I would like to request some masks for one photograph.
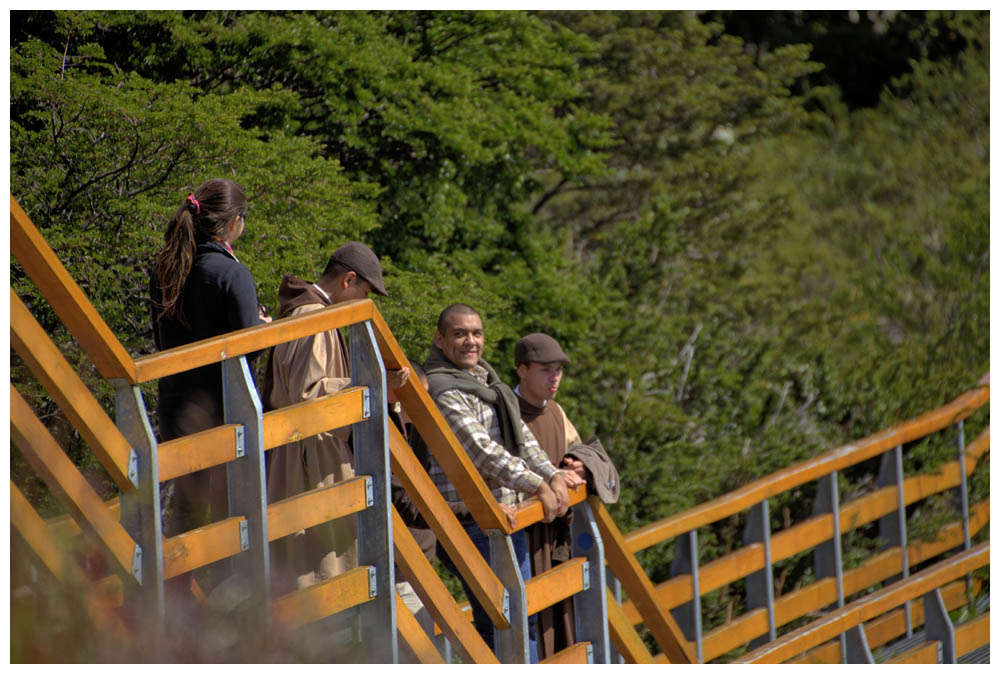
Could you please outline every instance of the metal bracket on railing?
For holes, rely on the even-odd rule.
[[[583,581],[583,590],[585,591],[590,589],[590,567],[589,560],[585,560],[582,565]]]
[[[510,620],[510,596],[508,590],[504,589],[502,600],[502,612],[509,624]]]
[[[236,457],[239,458],[245,456],[245,434],[243,425],[240,425],[235,428],[235,435]]]
[[[248,522],[244,520],[240,522],[240,532],[241,550],[244,551],[248,550],[250,546],[249,541],[249,537]]]
[[[588,644],[586,648],[587,664],[594,664],[593,651],[593,644]]]
[[[373,480],[371,476],[365,476],[365,486],[366,506],[370,507],[374,505],[374,484]]]
[[[370,391],[367,387],[363,391],[363,406],[362,415],[365,420],[371,417],[371,408]]]
[[[132,566],[131,572],[133,576],[141,586],[143,581],[142,570],[142,550],[139,545],[135,545],[133,553]]]
[[[368,570],[369,576],[369,594],[370,598],[376,597],[378,593],[377,590],[377,584],[376,567],[370,566]]]
[[[127,476],[129,480],[135,488],[139,487],[138,455],[134,449],[130,449],[128,463]]]

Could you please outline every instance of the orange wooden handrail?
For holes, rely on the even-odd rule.
[[[797,464],[757,480],[727,494],[675,515],[644,526],[628,533],[625,538],[629,551],[634,553],[739,512],[775,495],[874,457],[896,446],[919,438],[965,419],[989,400],[988,372],[980,382],[982,386],[964,393],[948,404],[891,428]]]
[[[12,195],[10,201],[10,229],[11,253],[36,285],[59,317],[90,358],[104,378],[108,380],[120,378],[132,382],[135,378],[135,367],[132,359],[62,264]]]
[[[455,601],[427,559],[395,508],[391,505],[393,521],[393,543],[397,563],[439,628],[445,633],[464,661],[468,663],[486,663],[497,664],[498,660]]]
[[[986,542],[934,565],[910,577],[856,601],[773,641],[737,660],[738,663],[775,663],[782,662],[851,628],[872,619],[905,602],[919,597],[958,577],[989,564],[989,543]]]
[[[126,493],[135,488],[128,476],[131,446],[77,374],[16,294],[10,291],[11,344],[94,452],[118,488]]]
[[[397,630],[403,641],[420,664],[446,664],[435,646],[397,592],[395,598],[397,622]]]
[[[504,587],[479,552],[402,436],[394,425],[389,425],[390,459],[392,472],[404,487],[448,554],[495,625],[500,628],[506,628],[510,625],[502,611]]]
[[[702,566],[699,575],[699,594],[704,595],[763,568],[765,564],[763,544],[757,543],[748,545]],[[778,562],[813,547],[830,538],[832,527],[832,516],[827,514],[813,517],[775,534],[772,539],[772,562]],[[840,533],[846,533],[897,509],[896,486],[889,486],[845,504],[840,508]],[[938,473],[913,476],[904,480],[904,504],[909,505],[936,493],[955,487],[960,483],[958,459],[939,467]],[[690,575],[680,575],[657,585],[656,592],[666,608],[672,609],[694,598]],[[979,459],[989,448],[990,431],[987,427],[966,449],[965,468],[967,475],[973,472]],[[622,606],[634,625],[641,619],[629,601]]]
[[[370,299],[348,301],[297,316],[274,320],[270,323],[254,326],[169,349],[135,359],[135,383],[142,383],[210,364],[251,353],[293,340],[371,319],[374,306]]]
[[[298,531],[365,510],[367,506],[366,495],[366,483],[369,478],[365,476],[358,476],[333,485],[304,492],[273,503],[267,507],[268,539],[274,541]]]
[[[272,610],[275,622],[284,630],[292,630],[371,600],[369,577],[370,566],[360,566],[339,575],[301,590],[296,591],[272,601]]]
[[[633,554],[626,549],[622,536],[610,515],[596,494],[588,497],[604,546],[606,562],[635,604],[647,627],[653,634],[657,642],[671,663],[693,663],[697,661],[692,645],[685,637],[671,614],[657,602],[652,584]]]
[[[134,541],[117,520],[113,517],[100,498],[34,413],[11,383],[10,388],[10,417],[11,437],[34,470],[69,509],[77,523],[92,530],[130,578],[137,548]]]

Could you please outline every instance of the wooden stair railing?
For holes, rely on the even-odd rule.
[[[774,564],[821,545],[830,545],[835,533],[844,534],[872,522],[886,518],[931,495],[957,487],[964,490],[965,480],[989,451],[989,426],[956,459],[944,465],[936,473],[906,477],[836,508],[836,512],[821,513],[772,535],[768,529],[766,537],[695,568],[696,575],[684,570],[654,588],[654,597],[666,612],[677,609],[696,600],[694,585],[697,577],[698,597],[755,574],[770,573]],[[769,497],[820,476],[829,485],[835,472],[872,458],[888,450],[900,453],[902,444],[961,422],[989,401],[989,374],[985,375],[976,388],[961,395],[948,404],[882,432],[759,479],[731,493],[624,535],[628,551],[637,552],[674,536],[687,547],[690,534],[700,526],[732,516],[759,498],[765,498],[753,507],[759,510]],[[887,579],[927,557],[916,550],[935,550],[938,555],[963,543],[962,522],[945,529],[947,545],[906,546],[907,560],[897,544],[853,570],[836,573],[782,597],[774,597],[769,607],[751,608],[742,615],[704,634],[696,630],[701,661],[713,660],[757,637],[766,638],[769,632],[808,613],[838,602],[838,581],[842,584],[844,597]],[[969,535],[975,535],[988,519],[988,504],[970,508]],[[629,600],[622,603],[622,609],[631,626],[644,622],[629,591]]]
[[[904,423],[776,472],[729,493],[685,511],[631,531],[624,536],[629,550],[634,553],[738,513],[768,498],[823,477],[833,471],[839,471],[879,455],[899,445],[907,443],[943,429],[967,418],[988,401],[990,395],[988,373],[980,382],[978,387],[959,396],[952,402]]]
[[[830,638],[880,616],[899,605],[934,591],[951,581],[989,564],[989,542],[957,554],[915,574],[854,602],[779,638],[736,660],[737,663],[777,663],[785,661]]]
[[[691,575],[681,575],[654,588],[634,556],[637,551],[736,513],[781,492],[842,469],[968,417],[989,400],[988,374],[977,389],[964,394],[951,403],[906,423],[762,479],[732,493],[622,536],[604,506],[582,488],[571,491],[571,502],[587,514],[610,567],[631,597],[621,608],[604,588],[601,563],[601,610],[608,612],[605,636],[628,662],[693,662],[718,656],[733,646],[732,634],[756,635],[783,624],[837,597],[830,578],[777,601],[768,616],[758,609],[692,643],[684,637],[669,609],[799,552],[899,508],[964,481],[990,446],[988,429],[967,449],[963,465],[949,464],[941,474],[900,479],[902,493],[892,486],[779,533],[765,544],[754,544],[703,567],[694,593]],[[302,316],[284,319],[132,360],[12,197],[11,202],[12,252],[104,376],[122,391],[138,384],[206,364],[226,361],[317,332],[366,323],[386,369],[397,369],[409,363],[374,304],[368,300],[348,302]],[[17,296],[12,293],[12,344],[98,455],[126,496],[136,487],[134,448],[104,413]],[[388,442],[391,466],[499,629],[510,629],[502,608],[508,592],[477,551],[404,440],[390,424]],[[480,529],[509,534],[542,519],[541,504],[531,499],[518,509],[518,527],[511,529],[490,492],[425,391],[413,378],[398,392],[407,412],[467,504]],[[392,544],[396,562],[466,662],[496,662],[400,522],[396,522]],[[361,409],[366,387],[359,386],[325,398],[259,415],[261,452],[336,426],[364,423]],[[130,539],[118,523],[120,512],[116,498],[106,504],[74,486],[67,500],[78,522],[60,518],[39,535],[37,516],[19,514],[15,525],[40,557],[53,561],[52,534],[94,529],[121,565]],[[266,507],[267,541],[324,521],[362,512],[371,477],[361,476],[328,488],[308,492]],[[281,628],[293,628],[370,600],[370,567],[362,567],[271,603],[271,612]],[[241,553],[246,517],[236,516],[162,541],[163,579]],[[233,461],[243,425],[233,423],[152,447],[159,481]],[[12,386],[12,432],[34,467],[46,475],[56,492],[81,481],[53,451],[58,449]],[[583,589],[588,583],[585,558],[577,558],[523,585],[524,610],[530,614]],[[856,591],[889,577],[903,556],[897,547],[843,575],[845,590]],[[408,614],[396,623],[405,644],[419,661],[438,662],[441,657]],[[587,662],[598,644],[585,640],[550,658],[548,662]],[[911,565],[954,546],[955,527],[946,532],[946,546],[907,546]],[[644,621],[663,652],[654,659],[631,626]],[[988,521],[988,503],[972,508],[975,531]],[[30,445],[38,436],[42,450]]]

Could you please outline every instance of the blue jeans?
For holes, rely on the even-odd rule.
[[[491,650],[496,651],[493,622],[471,590],[470,586],[460,574],[445,550],[439,545],[438,554],[446,568],[459,578],[472,608],[474,624],[477,630]],[[515,558],[521,573],[523,582],[532,577],[527,534],[522,530],[511,535]],[[468,535],[487,563],[491,564],[489,537],[473,522],[463,524]],[[529,616],[528,621],[528,642],[530,664],[538,664],[536,636],[536,616]]]

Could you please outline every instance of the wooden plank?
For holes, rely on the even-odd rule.
[[[120,491],[128,492],[135,488],[127,476],[131,449],[130,445],[89,389],[79,377],[23,303],[14,292],[10,291],[11,344],[98,458]]]
[[[435,404],[417,377],[412,377],[396,393],[419,433],[469,509],[473,518],[481,530],[498,529],[508,534],[513,533],[507,520],[479,472],[474,466]],[[409,366],[409,360],[395,339],[377,308],[373,308],[371,322],[386,369],[398,369]]]
[[[780,627],[802,616],[834,603],[836,599],[835,580],[826,578],[783,595],[775,600],[775,624]],[[856,594],[901,572],[901,554],[898,547],[886,550],[870,558],[857,567],[845,571],[843,577],[845,596]],[[706,634],[703,644],[703,657],[707,662],[766,632],[766,623],[761,623],[759,618],[744,618],[746,613]],[[939,535],[939,540],[931,544],[916,543],[908,548],[911,566],[961,545],[963,535],[960,521],[944,526]],[[685,586],[689,601],[690,595],[690,580],[688,575],[660,585],[657,589],[663,605],[670,608],[681,603],[672,598],[666,601],[670,583],[681,581],[673,591],[679,593]],[[989,514],[989,502],[982,502],[970,508],[970,532],[973,536],[984,526]],[[634,608],[628,604],[626,614],[635,625],[640,621]],[[869,633],[869,646],[874,647],[884,642],[876,642]]]
[[[617,650],[628,664],[653,664],[653,659],[643,641],[633,627],[631,622],[625,616],[613,593],[608,589],[606,598],[610,639]]]
[[[966,418],[989,400],[988,377],[984,377],[985,385],[962,394],[950,403],[903,423],[782,470],[750,483],[734,491],[685,511],[634,530],[625,537],[629,551],[634,553],[744,510],[768,498],[826,475],[833,471],[841,470],[876,456],[900,444],[904,444],[952,425]]]
[[[939,529],[936,541],[917,541],[908,546],[909,564],[912,566],[932,558],[961,544],[964,539],[962,522],[953,522]],[[988,499],[969,507],[969,525],[970,537],[979,532],[989,520],[990,514]]]
[[[583,556],[569,560],[525,581],[526,603],[526,612],[529,617],[543,610],[584,590],[583,566],[586,560]]]
[[[737,662],[775,663],[784,661],[857,625],[877,617],[907,600],[912,600],[954,579],[989,563],[989,543],[987,542],[942,561],[908,578],[867,596],[831,613],[827,616],[791,632],[741,658]]]
[[[628,551],[622,536],[606,508],[597,495],[587,497],[604,543],[606,561],[637,608],[644,622],[669,660],[674,663],[695,663],[696,659],[691,643],[686,639],[671,614],[658,604],[653,586],[633,554]]]
[[[702,595],[736,581],[764,567],[764,553],[762,544],[752,544],[702,566],[699,587]],[[823,513],[779,532],[772,539],[772,562],[781,561],[829,539],[831,535],[832,515]],[[896,487],[887,487],[844,506],[841,510],[841,532],[845,533],[895,510],[897,506]],[[957,460],[945,466],[940,474],[916,476],[906,480],[904,488],[908,504],[959,485],[958,464]],[[692,599],[693,595],[689,575],[674,577],[656,586],[656,590],[663,607],[672,609]],[[989,433],[988,427],[969,448],[966,470],[971,474],[978,458],[988,449]],[[633,625],[642,621],[630,601],[622,605],[626,615]],[[871,582],[877,582],[893,574],[889,574]],[[848,595],[859,590],[849,590]]]
[[[309,491],[275,502],[267,507],[268,535],[269,542],[299,531],[367,509],[366,496],[366,476],[358,476],[330,486]]]
[[[841,651],[839,639],[821,645],[787,661],[787,664],[841,664]]]
[[[540,501],[535,496],[527,499],[517,506],[516,511],[516,524],[511,531],[519,531],[544,520],[544,511]],[[585,500],[587,496],[587,490],[585,485],[581,485],[576,487],[568,489],[569,503],[569,508]]]
[[[427,559],[393,505],[393,539],[396,563],[434,620],[466,663],[489,663],[498,664],[497,658],[470,622],[471,612],[463,612],[449,592]]]
[[[322,619],[371,600],[369,580],[369,566],[360,566],[334,577],[276,599],[272,603],[272,610],[274,621],[279,630],[290,631]]]
[[[14,483],[10,480],[10,517],[11,525],[15,528],[42,563],[55,578],[61,581],[66,579],[66,566],[68,562],[65,553],[57,543],[46,523],[37,513]]]
[[[268,348],[272,346],[371,319],[373,307],[371,300],[364,299],[344,302],[300,315],[275,320],[270,323],[246,328],[208,339],[202,340],[135,359],[135,371],[136,383],[142,383]]]
[[[589,664],[587,652],[590,642],[578,642],[566,648],[539,662],[539,664]]]
[[[939,641],[926,642],[895,657],[885,662],[884,664],[939,664],[938,655]]]
[[[501,629],[510,628],[502,610],[504,587],[471,540],[395,425],[389,425],[390,457],[392,473],[400,482],[456,566],[460,574],[469,584],[472,591],[484,608],[495,626]]]
[[[164,566],[164,579],[168,579],[211,563],[238,554],[242,551],[239,524],[247,518],[240,516],[228,518],[178,535],[164,540],[163,544]]]
[[[710,631],[704,635],[702,644],[703,658],[707,662],[748,643],[754,638],[768,632],[768,618],[766,608],[759,608],[742,614],[727,624]]]
[[[24,457],[53,493],[69,510],[79,525],[92,531],[108,550],[127,575],[131,576],[133,556],[137,546],[131,537],[109,511],[91,486],[37,418],[28,404],[11,383],[10,390],[11,438],[20,449]]]
[[[368,387],[358,386],[344,389],[338,392],[268,412],[263,415],[263,443],[266,450],[317,435],[319,433],[345,427],[365,420],[363,413],[363,399]]]
[[[990,639],[990,614],[986,612],[954,627],[956,656],[959,657],[989,643]]]
[[[178,438],[159,444],[157,448],[158,466],[158,475],[161,482],[217,465],[227,463],[236,459],[236,430],[241,428],[241,424],[226,424],[196,433]]]
[[[865,624],[866,639],[870,648],[881,646],[903,635],[906,630],[904,608],[898,608],[873,619]],[[839,640],[834,640],[813,649],[787,662],[797,664],[840,664],[841,656]],[[964,579],[947,584],[940,590],[947,609],[950,611],[967,604]],[[911,624],[915,630],[923,624],[923,603],[915,600],[911,605]]]
[[[395,596],[397,623],[397,629],[403,642],[410,651],[416,661],[421,664],[446,664],[435,646],[397,592]]]
[[[106,380],[121,378],[135,384],[135,368],[131,357],[98,313],[12,195],[10,201],[10,252],[33,281],[56,313]]]

